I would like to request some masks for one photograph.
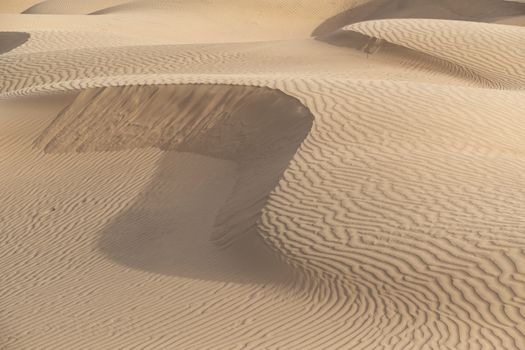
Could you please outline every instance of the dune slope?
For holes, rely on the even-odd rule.
[[[131,0],[86,0],[82,1],[62,0],[43,0],[25,9],[22,13],[25,14],[86,14],[100,10],[102,8],[123,4]]]
[[[525,14],[525,4],[521,3],[501,0],[477,0],[475,1],[463,0],[373,0],[365,2],[327,19],[318,26],[312,33],[314,36],[325,35],[339,29],[348,24],[371,20],[401,18],[443,19],[482,22],[492,22],[502,18],[514,17]]]
[[[418,51],[425,53],[450,62],[478,74],[489,82],[511,87],[522,88],[525,83],[525,42],[522,37],[524,31],[520,27],[455,21],[445,22],[437,20],[411,19],[409,20],[389,20],[364,22],[348,26],[343,29],[355,31]],[[449,32],[442,32],[445,26]]]
[[[0,32],[0,55],[8,52],[25,43],[29,38],[29,34],[21,32]]]

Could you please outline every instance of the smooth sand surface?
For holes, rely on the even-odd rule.
[[[505,1],[256,1],[100,1],[50,0],[0,3],[0,327],[0,349],[307,349],[418,350],[525,349],[525,30],[521,25],[525,4]]]
[[[16,48],[26,42],[29,38],[29,34],[24,32],[0,32],[0,54],[8,52]]]

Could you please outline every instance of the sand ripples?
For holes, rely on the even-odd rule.
[[[436,80],[428,65],[415,73],[382,61],[379,53],[370,57],[350,48],[349,62],[377,67],[385,76],[345,71],[338,60],[323,73],[318,61],[291,57],[287,63],[266,43],[180,47],[176,46],[124,46],[99,49],[95,47],[0,56],[2,80],[0,90],[3,97],[46,91],[73,90],[84,87],[153,84],[224,84],[215,92],[221,103],[234,103],[247,97],[233,93],[226,85],[248,85],[280,90],[296,102],[277,106],[284,119],[306,107],[313,117],[310,132],[284,137],[287,145],[247,163],[238,159],[219,160],[216,155],[174,154],[137,147],[163,145],[150,141],[138,146],[137,134],[123,128],[122,149],[91,148],[104,133],[104,129],[78,129],[88,119],[56,119],[53,137],[73,150],[120,152],[44,155],[31,148],[37,132],[28,133],[21,152],[15,139],[1,140],[5,164],[0,175],[12,181],[0,188],[5,202],[0,223],[7,234],[0,255],[3,265],[11,268],[2,278],[11,288],[1,289],[2,303],[18,324],[36,326],[30,333],[13,326],[4,342],[9,346],[28,348],[87,348],[264,349],[524,349],[525,345],[525,207],[525,129],[523,124],[525,56],[522,28],[474,23],[411,19],[362,22],[345,28],[435,57],[453,65],[449,84]],[[262,280],[243,281],[244,272],[231,269],[248,261],[247,256],[231,261],[231,252],[261,252],[261,246],[246,248],[242,236],[261,237],[275,254],[265,255],[267,264],[283,261],[292,269],[273,282],[271,276],[287,269],[277,264]],[[16,177],[32,179],[27,163],[42,165],[36,177],[53,179],[50,184],[11,185]],[[166,246],[181,252],[171,262],[179,267],[176,273],[154,256],[166,254]],[[92,137],[79,150],[74,134],[80,130],[81,137]],[[177,94],[177,87],[158,87],[145,90]],[[56,102],[47,111],[55,114],[68,103]],[[208,234],[215,219],[220,232],[213,237]],[[114,285],[129,290],[129,298],[122,298]],[[95,91],[136,91],[136,86]],[[42,297],[16,286],[27,286],[44,293]],[[45,313],[45,320],[30,310],[36,305]],[[192,181],[199,181],[199,191],[187,188]],[[191,273],[191,266],[202,268],[202,274]],[[10,131],[22,126],[6,123]],[[248,122],[249,108],[240,120]],[[206,125],[198,117],[194,125]],[[97,107],[110,111],[101,101]]]

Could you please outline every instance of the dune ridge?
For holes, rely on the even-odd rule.
[[[87,14],[109,6],[114,6],[130,2],[130,0],[87,0],[79,2],[64,0],[43,0],[25,9],[21,14]]]
[[[35,142],[35,146],[51,153],[109,151],[154,147],[164,150],[194,153],[216,158],[234,161],[238,164],[238,178],[225,205],[220,211],[210,238],[218,244],[226,245],[249,231],[251,235],[260,210],[264,207],[268,194],[276,185],[290,158],[309,130],[313,117],[302,104],[277,90],[244,86],[206,85],[172,85],[163,87],[151,86],[134,86],[92,89],[81,92],[72,104],[63,110]]]
[[[353,23],[373,20],[390,19],[406,19],[410,18],[431,19],[442,19],[481,22],[493,22],[499,19],[522,15],[525,11],[525,7],[522,3],[516,2],[496,0],[478,0],[474,1],[462,0],[457,1],[451,0],[375,0],[371,1],[367,1],[327,19],[318,26],[312,33],[313,36],[325,35]]]

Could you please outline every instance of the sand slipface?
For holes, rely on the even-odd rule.
[[[28,33],[18,32],[0,32],[0,55],[10,51],[23,44],[28,40],[30,35]]]
[[[238,1],[47,1],[32,5],[31,14],[0,15],[0,30],[29,33],[29,39],[18,34],[0,42],[11,51],[0,54],[0,199],[0,349],[396,349],[515,350],[525,349],[525,151],[523,113],[525,109],[525,28],[494,23],[518,23],[523,4],[495,0],[467,1],[333,1],[326,5],[313,1],[263,1],[249,4]],[[215,18],[229,18],[219,30]],[[251,27],[239,33],[238,26],[250,22]]]
[[[111,87],[83,90],[74,103],[60,113],[54,121],[36,141],[36,145],[47,152],[69,152],[114,151],[137,148],[156,147],[165,150],[176,150],[238,161],[245,159],[257,159],[279,151],[283,142],[299,144],[307,133],[313,117],[301,103],[277,90],[245,86],[213,85],[181,85],[159,86],[142,86]],[[282,135],[283,131],[289,129],[288,134]]]

